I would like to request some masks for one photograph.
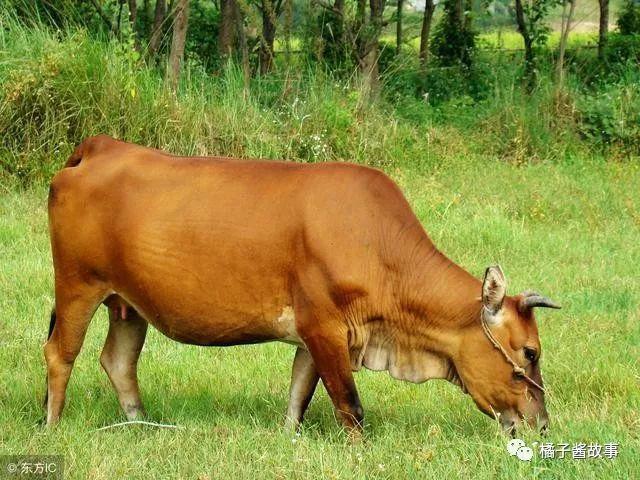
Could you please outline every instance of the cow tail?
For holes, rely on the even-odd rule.
[[[54,307],[51,312],[50,319],[48,335],[47,340],[49,340],[50,339],[54,329],[56,321],[56,312],[55,307]]]
[[[85,148],[85,142],[83,142],[76,147],[74,151],[65,163],[64,168],[75,167],[80,164],[81,160],[82,160]]]
[[[49,329],[47,339],[48,341],[51,337],[56,323],[56,317],[57,319],[56,313],[55,306],[51,312],[50,318]],[[48,405],[48,374],[47,372],[45,386],[44,407],[46,409]]]

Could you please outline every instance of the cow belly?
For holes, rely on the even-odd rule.
[[[187,344],[210,346],[223,346],[258,343],[278,340],[295,344],[301,344],[295,325],[295,319],[292,306],[285,306],[278,310],[259,308],[236,308],[232,306],[216,305],[191,297],[192,303],[176,299],[172,302],[169,298],[154,299],[152,295],[144,299],[135,294],[114,292],[118,295],[152,325],[169,338]]]

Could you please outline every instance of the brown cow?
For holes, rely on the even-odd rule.
[[[397,186],[379,170],[345,163],[313,164],[174,156],[100,135],[84,141],[52,181],[49,196],[49,220],[55,276],[55,308],[45,352],[48,370],[47,424],[57,422],[63,408],[67,383],[91,317],[102,302],[110,307],[110,325],[101,360],[128,418],[143,414],[135,369],[149,323],[174,340],[195,345],[222,346],[279,340],[297,345],[286,421],[298,425],[321,378],[345,427],[354,433],[360,430],[364,416],[352,374],[363,366],[373,370],[388,370],[394,378],[417,382],[439,377],[460,385],[484,413],[498,418],[505,428],[513,431],[522,418],[545,428],[547,421],[539,364],[540,344],[532,308],[536,306],[558,307],[549,300],[532,293],[506,297],[506,281],[499,267],[489,267],[482,284],[436,249]]]

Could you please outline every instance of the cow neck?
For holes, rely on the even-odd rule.
[[[397,295],[398,303],[398,312],[403,321],[426,341],[425,347],[437,350],[448,356],[454,355],[458,348],[460,335],[464,328],[478,321],[480,309],[481,282],[475,278],[440,252],[436,250],[421,260],[409,267],[404,275]]]

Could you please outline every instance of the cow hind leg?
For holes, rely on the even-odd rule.
[[[318,382],[319,377],[311,355],[305,348],[298,347],[294,359],[290,389],[289,402],[285,419],[285,425],[288,430],[294,430],[298,428],[302,421],[305,412],[311,400]]]
[[[46,396],[47,424],[51,425],[58,421],[64,407],[67,386],[74,362],[82,346],[88,325],[97,307],[100,303],[105,293],[98,287],[86,284],[56,286],[55,315],[52,315],[50,335],[44,347],[44,351],[47,367],[47,392]]]
[[[131,420],[144,416],[144,410],[140,396],[137,375],[137,365],[139,356],[145,340],[148,324],[133,308],[122,308],[117,306],[109,309],[109,328],[106,340],[100,357],[100,361],[110,380],[115,390],[120,404],[127,418]]]

